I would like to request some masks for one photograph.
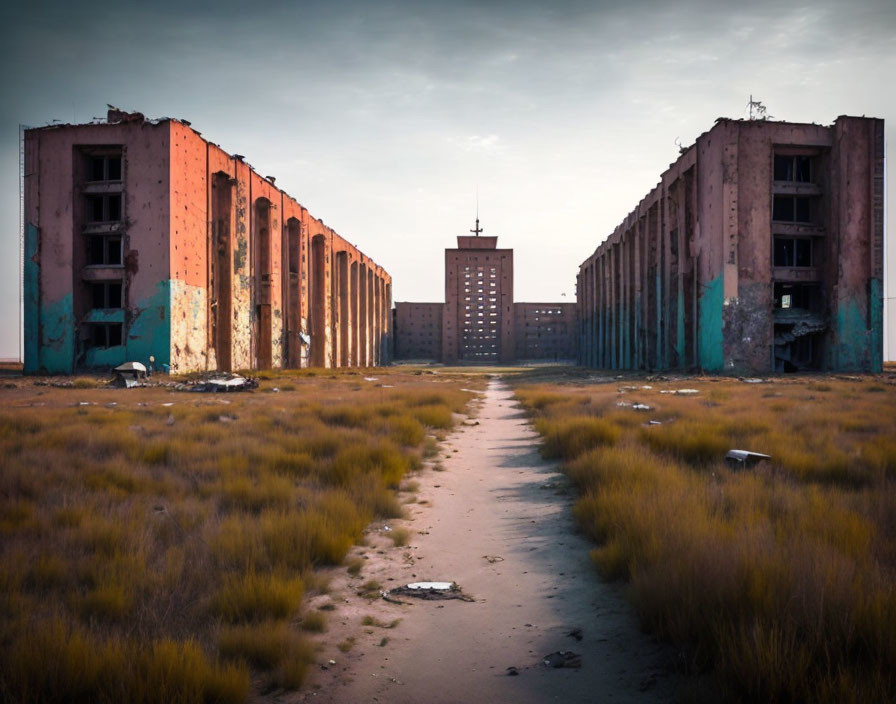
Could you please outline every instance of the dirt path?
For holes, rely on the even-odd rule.
[[[464,425],[445,442],[444,472],[424,472],[407,526],[412,532],[408,547],[393,548],[384,530],[362,551],[366,560],[363,575],[351,581],[345,575],[328,597],[336,608],[327,640],[355,638],[353,647],[345,653],[333,648],[319,655],[324,668],[313,673],[311,686],[300,699],[319,702],[447,703],[452,702],[673,702],[676,679],[668,673],[669,654],[638,631],[636,619],[617,586],[602,584],[589,560],[589,542],[574,533],[567,480],[537,454],[536,436],[503,381],[491,380],[475,425]],[[404,598],[410,606],[363,600],[355,594],[361,583],[376,578],[386,589],[417,580],[455,581],[474,601],[426,601]],[[552,669],[541,664],[545,654],[569,650],[581,655],[581,667]],[[400,618],[402,622],[391,629],[376,625],[361,626],[365,615],[384,625]],[[581,628],[582,640],[567,634]],[[517,668],[518,676],[508,675],[508,667]]]

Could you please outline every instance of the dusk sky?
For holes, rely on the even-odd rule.
[[[474,226],[477,192],[483,232],[515,250],[515,298],[519,301],[574,301],[577,267],[656,184],[662,171],[719,117],[746,118],[749,95],[762,101],[774,119],[829,124],[840,114],[885,118],[888,148],[896,130],[896,2],[885,0],[726,3],[722,1],[536,2],[168,2],[28,2],[0,10],[3,67],[0,119],[0,358],[18,358],[19,291],[18,127],[104,118],[107,103],[154,118],[168,116],[189,120],[204,137],[246,160],[391,273],[395,301],[441,301],[444,297],[443,250]],[[888,300],[896,304],[896,253],[888,214]],[[896,307],[891,305],[887,359],[896,359]],[[888,205],[896,192],[887,166]]]

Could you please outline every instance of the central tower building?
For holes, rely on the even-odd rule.
[[[497,249],[497,236],[479,236],[482,231],[477,218],[473,235],[457,236],[457,249],[445,249],[445,304],[442,325],[442,361],[447,364],[480,362],[485,363],[509,362],[515,359],[513,276],[513,249]]]

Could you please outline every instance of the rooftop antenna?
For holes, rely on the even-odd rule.
[[[773,117],[767,114],[767,108],[763,105],[761,101],[757,100],[754,101],[751,94],[748,102],[749,114],[749,121],[767,121]]]
[[[478,187],[477,185],[476,204],[476,222],[475,229],[470,230],[470,232],[474,233],[477,238],[480,233],[484,231],[484,228],[479,228],[479,200]]]

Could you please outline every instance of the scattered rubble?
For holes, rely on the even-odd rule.
[[[174,388],[179,391],[204,392],[214,393],[246,391],[258,388],[259,383],[257,378],[243,377],[237,374],[229,374],[200,379],[186,381],[177,384]]]
[[[465,594],[455,582],[447,582],[429,581],[427,582],[417,582],[394,588],[383,594],[384,597],[391,596],[405,596],[428,600],[442,600],[457,599],[470,602],[475,600]]]

